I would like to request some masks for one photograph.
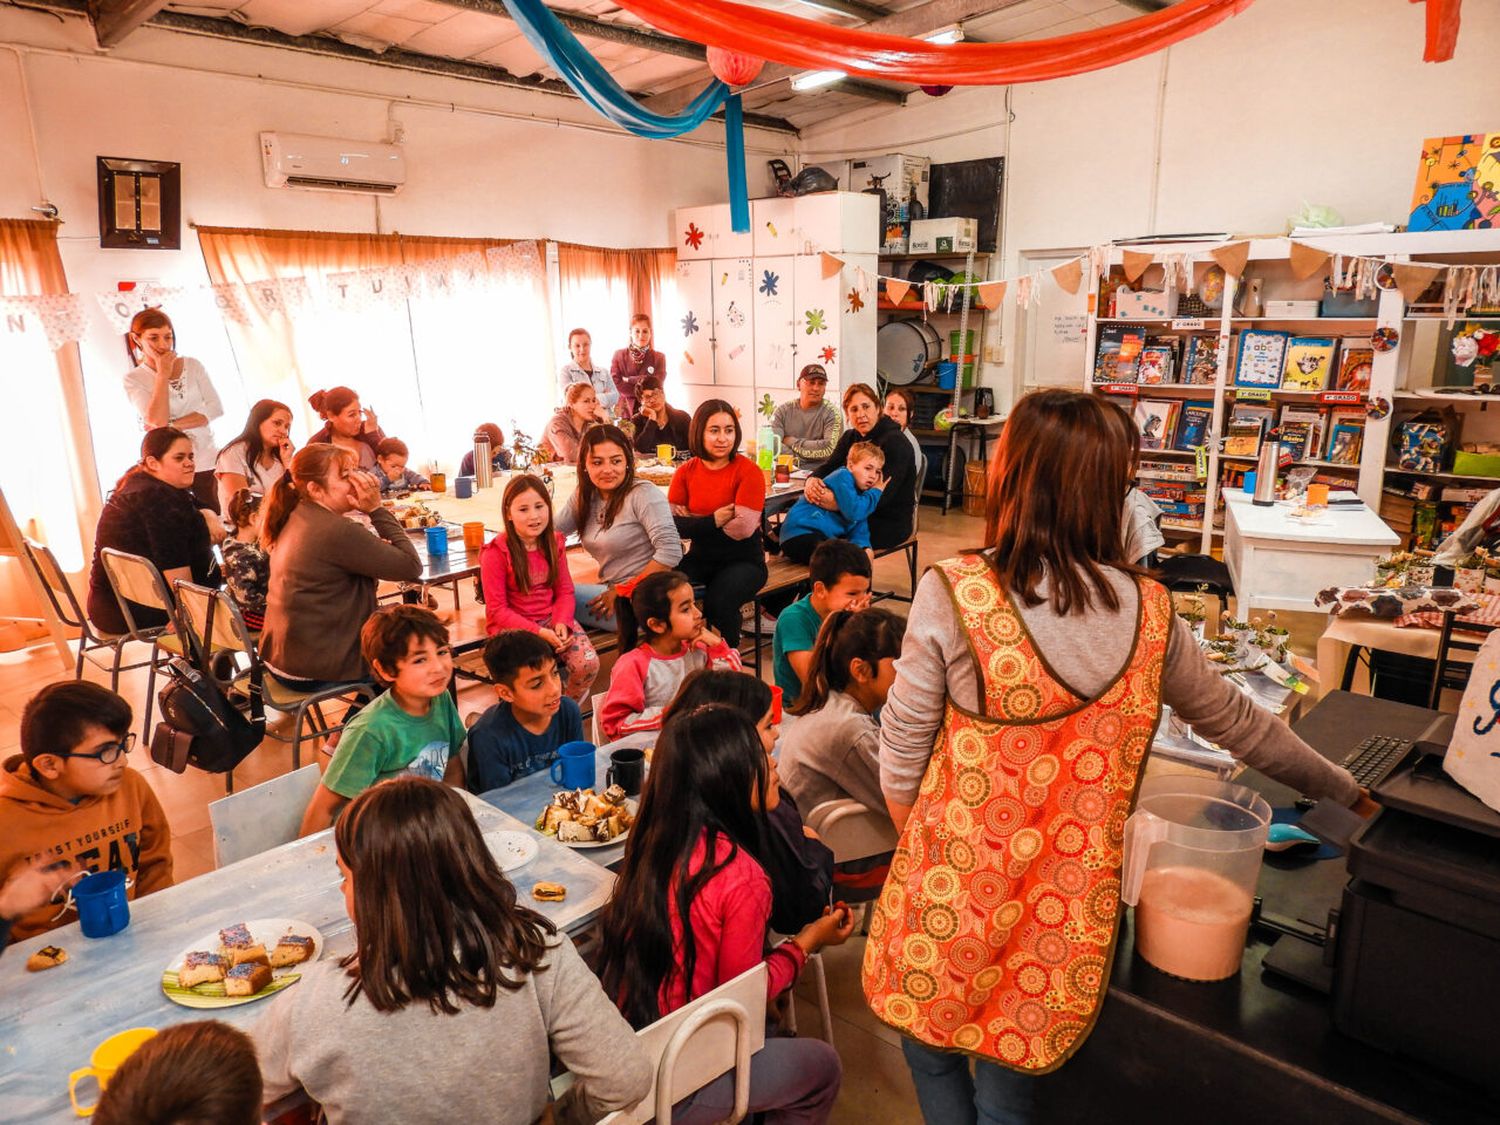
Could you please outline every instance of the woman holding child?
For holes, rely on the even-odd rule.
[[[842,402],[848,424],[828,460],[815,469],[803,495],[810,503],[829,511],[839,510],[838,497],[823,481],[834,472],[847,467],[850,450],[856,442],[872,442],[884,453],[883,471],[885,482],[878,505],[868,519],[870,545],[875,551],[893,547],[907,540],[913,532],[918,484],[915,473],[916,463],[912,447],[900,425],[881,413],[880,399],[872,388],[861,382],[846,389]]]
[[[359,629],[375,609],[378,580],[415,581],[421,574],[421,560],[410,538],[390,510],[381,505],[379,487],[372,473],[360,470],[354,454],[329,443],[311,443],[294,455],[289,472],[274,485],[263,521],[262,542],[271,553],[272,565],[260,651],[267,666],[282,679],[308,686],[319,683],[361,681],[367,674],[360,652]],[[368,514],[375,536],[346,515],[359,511]]]
[[[924,1115],[928,1121],[1032,1120],[1039,1072],[1062,1066],[1088,1034],[1106,994],[1120,912],[1121,826],[1133,803],[1153,729],[1165,702],[1200,734],[1286,785],[1362,810],[1368,803],[1348,772],[1330,763],[1231,685],[1206,660],[1163,588],[1129,563],[1122,544],[1122,503],[1131,455],[1109,404],[1085,393],[1049,389],[1021,398],[1003,430],[987,496],[986,550],[939,562],[920,582],[880,726],[880,780],[900,842],[871,924],[862,980],[874,1014],[900,1031]],[[959,915],[926,896],[933,887],[982,907]],[[1041,1003],[1049,981],[1067,983],[1056,1003]],[[917,956],[944,969],[932,975],[912,961]]]

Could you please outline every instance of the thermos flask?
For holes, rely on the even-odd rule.
[[[1255,488],[1252,499],[1256,506],[1272,506],[1276,498],[1276,481],[1281,454],[1281,445],[1278,431],[1273,430],[1264,437],[1261,444],[1257,462]]]
[[[491,447],[488,433],[481,431],[474,434],[474,463],[475,489],[481,489],[488,488],[492,483]]]

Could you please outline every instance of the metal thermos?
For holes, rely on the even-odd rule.
[[[488,433],[481,431],[475,433],[473,450],[475,483],[476,489],[483,489],[489,487],[492,483],[491,447]]]
[[[1255,487],[1252,499],[1256,506],[1272,506],[1276,498],[1276,480],[1281,458],[1281,445],[1278,432],[1272,431],[1266,435],[1261,444],[1257,462]]]

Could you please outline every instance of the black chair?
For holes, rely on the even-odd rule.
[[[1202,589],[1216,596],[1223,603],[1236,592],[1228,566],[1210,555],[1196,554],[1159,555],[1156,572],[1159,579],[1172,593],[1192,593]]]
[[[1477,653],[1495,626],[1464,622],[1463,630],[1481,632],[1483,636],[1476,638],[1455,635],[1456,615],[1451,611],[1444,611],[1427,707],[1438,710],[1442,694],[1445,689],[1463,691],[1467,686],[1472,668],[1472,660],[1456,661],[1452,659],[1453,652]]]

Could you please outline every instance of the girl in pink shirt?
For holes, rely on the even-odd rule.
[[[852,930],[852,915],[842,904],[767,951],[772,886],[760,859],[766,852],[766,815],[778,802],[777,772],[748,716],[731,705],[714,703],[673,715],[662,729],[622,870],[604,914],[600,979],[632,1025],[642,1028],[764,961],[768,970],[768,1000],[791,988],[809,956],[827,945],[843,944]],[[838,1055],[820,1040],[768,1037],[751,1062],[749,1109],[770,1125],[816,1125],[827,1120],[842,1078]],[[673,1107],[673,1125],[721,1121],[734,1105],[732,1071]]]
[[[481,580],[485,597],[487,634],[518,628],[536,633],[554,647],[565,692],[578,703],[584,701],[599,671],[598,654],[575,619],[574,585],[566,562],[564,539],[554,528],[551,501],[543,481],[531,474],[515,475],[503,493],[502,508],[505,531],[486,545],[481,556]]]

